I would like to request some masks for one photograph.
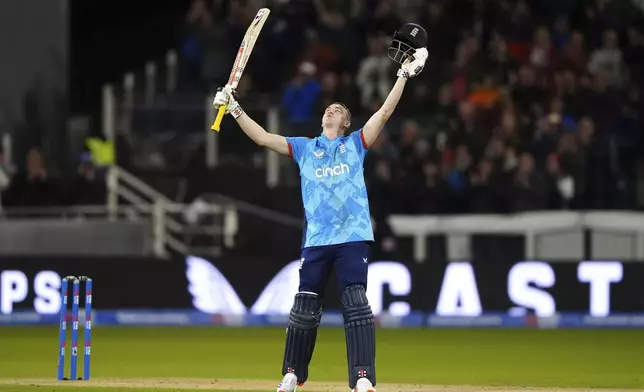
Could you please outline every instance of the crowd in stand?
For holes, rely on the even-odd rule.
[[[244,78],[241,97],[258,92],[280,94],[284,118],[283,133],[310,136],[318,134],[321,109],[333,101],[344,101],[353,111],[355,125],[380,106],[394,82],[396,64],[387,57],[386,48],[392,33],[405,22],[417,22],[428,30],[430,58],[421,76],[410,81],[396,113],[368,156],[365,165],[374,209],[381,213],[484,213],[552,209],[592,209],[635,208],[636,200],[637,163],[642,145],[642,66],[644,62],[643,12],[637,2],[610,0],[406,0],[218,1],[195,0],[188,14],[182,58],[190,75],[183,81],[207,90],[224,84],[248,21],[261,5],[273,9]]]
[[[99,168],[94,165],[88,152],[80,157],[76,173],[71,176],[62,176],[48,169],[40,148],[33,147],[28,152],[24,164],[18,167],[5,160],[5,155],[0,151],[0,206],[8,210],[12,208],[27,208],[56,207],[80,205],[98,205],[105,204],[106,198],[106,192],[105,181]]]
[[[387,57],[386,48],[393,32],[407,21],[419,23],[428,31],[430,57],[422,74],[408,83],[401,104],[364,161],[374,213],[487,213],[550,209],[591,209],[636,208],[637,165],[642,147],[642,96],[644,55],[643,12],[638,2],[611,0],[272,0],[194,0],[188,11],[180,51],[181,87],[203,93],[226,83],[239,43],[258,7],[269,6],[272,10],[238,90],[242,106],[258,93],[278,95],[283,117],[281,133],[308,136],[317,136],[322,109],[331,102],[342,101],[351,109],[356,127],[382,104],[395,79],[396,64]],[[38,149],[30,150],[22,171],[0,163],[0,188],[3,206],[35,206],[103,203],[104,187],[88,157],[81,160],[76,177],[62,180],[48,172]]]

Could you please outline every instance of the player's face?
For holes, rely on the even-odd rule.
[[[345,108],[340,105],[336,104],[332,104],[326,108],[323,117],[322,122],[323,126],[331,128],[337,127],[338,129],[342,128],[346,126],[347,118],[348,113],[347,113]]]

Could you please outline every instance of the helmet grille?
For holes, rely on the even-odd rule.
[[[388,55],[390,58],[398,63],[403,64],[406,60],[410,59],[411,60],[415,51],[413,47],[406,43],[398,39],[393,39],[390,43],[388,49]]]

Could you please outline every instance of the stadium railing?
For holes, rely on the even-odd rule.
[[[476,235],[507,236],[521,236],[524,240],[524,255],[527,260],[548,259],[580,259],[587,257],[599,259],[644,260],[644,213],[632,211],[604,211],[584,212],[562,211],[545,211],[543,212],[528,212],[510,215],[484,215],[434,216],[421,215],[417,216],[394,215],[389,217],[389,223],[397,237],[413,237],[413,255],[417,262],[425,262],[428,252],[428,237],[434,235],[445,235],[447,255],[450,260],[468,260],[471,256],[472,237]]]
[[[231,203],[215,203],[204,200],[199,200],[190,204],[176,203],[135,176],[119,166],[114,165],[108,168],[106,181],[108,190],[106,211],[108,219],[113,221],[117,218],[119,210],[126,208],[130,215],[150,219],[153,225],[154,252],[157,257],[168,257],[171,252],[182,254],[220,256],[224,245],[232,246],[237,230],[237,215],[236,206]]]

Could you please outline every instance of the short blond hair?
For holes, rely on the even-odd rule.
[[[335,102],[330,105],[338,105],[345,109],[347,114],[347,120],[350,127],[351,121],[351,117],[352,117],[351,113],[349,109],[344,103],[340,102]]]

